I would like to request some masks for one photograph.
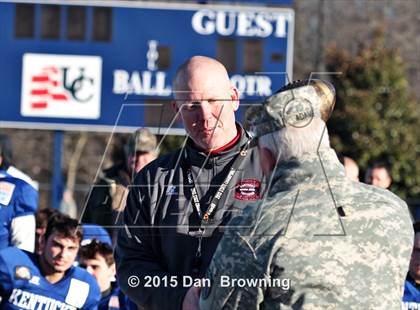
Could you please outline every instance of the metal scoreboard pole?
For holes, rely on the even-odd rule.
[[[62,155],[63,149],[64,131],[55,130],[54,133],[54,161],[53,170],[52,185],[51,204],[54,209],[59,209],[60,204],[62,197],[63,191],[62,168]]]

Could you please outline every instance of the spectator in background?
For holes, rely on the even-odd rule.
[[[151,133],[147,128],[142,128],[135,131],[131,136],[128,143],[125,147],[126,149],[125,151],[127,155],[128,153],[127,160],[128,161],[127,165],[131,174],[131,181],[137,173],[145,166],[150,162],[157,158],[158,154],[157,144],[157,140],[156,136]]]
[[[110,244],[101,242],[94,238],[90,243],[82,246],[79,255],[79,266],[86,269],[90,274],[94,276],[99,286],[101,293],[101,299],[98,306],[98,310],[117,309],[135,309],[134,303],[127,304],[128,300],[119,288],[115,279],[116,271],[113,250]]]
[[[102,243],[107,244],[112,247],[112,241],[109,234],[108,233],[102,226],[94,224],[83,224],[83,239],[81,242],[82,246],[86,245],[90,243],[94,240],[100,241]]]
[[[50,219],[57,214],[61,213],[55,209],[51,208],[43,208],[45,209],[38,210],[35,215],[36,224],[35,235],[35,253],[39,254],[40,252],[40,243],[42,238],[45,233],[49,219]]]
[[[83,234],[78,222],[62,214],[56,214],[49,219],[46,230],[41,240],[41,249],[39,254],[28,253],[15,247],[9,247],[0,251],[0,295],[2,299],[1,308],[6,309],[82,309],[95,309],[100,299],[100,290],[95,280],[86,270],[73,266]]]
[[[114,241],[117,230],[112,230],[112,226],[121,223],[120,212],[125,208],[126,197],[128,192],[127,187],[131,182],[135,174],[139,172],[146,164],[155,159],[158,153],[156,136],[152,134],[147,128],[142,128],[135,131],[131,136],[127,144],[124,148],[124,152],[117,157],[114,149],[113,166],[101,172],[99,179],[93,188],[88,198],[82,218],[82,223],[91,223],[104,226],[110,234]]]
[[[338,155],[338,157],[339,161],[343,164],[346,176],[350,179],[354,181],[359,182],[359,168],[356,162],[351,158],[346,156],[340,155]]]
[[[365,183],[373,185],[381,188],[388,189],[392,183],[392,179],[390,174],[390,170],[388,165],[382,161],[374,161],[368,168],[365,178]]]
[[[13,157],[12,144],[8,135],[0,134],[0,170],[3,170],[13,177],[23,180],[30,185],[38,192],[38,183],[30,178],[28,175],[16,168],[13,164]]]
[[[414,224],[415,238],[410,262],[409,269],[405,283],[402,310],[409,310],[420,309],[420,223],[418,222]]]

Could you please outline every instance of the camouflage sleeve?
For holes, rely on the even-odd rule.
[[[256,251],[249,241],[253,235],[246,229],[238,229],[233,227],[247,222],[239,215],[229,223],[230,228],[227,229],[213,257],[213,259],[205,277],[208,281],[201,291],[200,302],[200,309],[221,309],[225,307],[228,309],[257,309],[259,304],[263,301],[264,290],[258,281],[265,278],[265,274],[257,258]]]

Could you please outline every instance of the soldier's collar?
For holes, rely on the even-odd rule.
[[[327,176],[345,176],[344,168],[339,162],[335,151],[331,148],[323,148],[317,152],[305,153],[301,158],[292,158],[276,165],[274,169],[269,188],[269,195],[275,194],[276,192],[283,191],[289,191],[296,187],[301,185],[305,182],[325,181],[325,173]]]

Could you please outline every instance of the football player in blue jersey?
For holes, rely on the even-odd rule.
[[[128,299],[118,287],[115,277],[116,273],[115,262],[113,254],[113,250],[110,243],[102,242],[96,239],[92,239],[88,244],[82,246],[79,255],[79,263],[80,267],[86,268],[87,271],[95,277],[100,288],[101,292],[101,299],[97,310],[137,309],[136,305]]]
[[[35,213],[38,206],[38,193],[30,184],[20,179],[11,176],[4,170],[0,170],[0,250],[9,246],[15,246],[33,253],[35,245]],[[0,155],[0,164],[2,159]]]
[[[13,245],[28,251],[34,251],[35,241],[35,218],[34,214],[38,205],[38,192],[30,182],[29,178],[23,178],[11,173],[18,169],[11,170],[12,156],[12,152],[10,139],[5,135],[0,134],[0,224],[0,249]]]
[[[87,309],[97,309],[97,305],[100,299],[100,290],[94,278],[84,269],[73,266],[79,249],[83,233],[77,221],[61,214],[55,214],[49,221],[44,235],[41,241],[40,254],[34,254],[12,247],[0,250],[0,294],[1,298],[0,309],[57,309],[64,310]]]

